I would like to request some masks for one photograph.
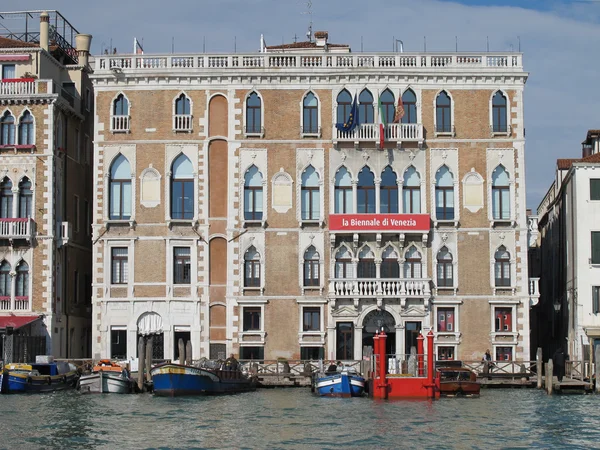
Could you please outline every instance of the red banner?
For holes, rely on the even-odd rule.
[[[350,232],[359,231],[381,231],[398,232],[402,231],[411,232],[428,232],[430,229],[430,216],[427,214],[331,214],[329,217],[329,229],[332,231],[346,231]]]

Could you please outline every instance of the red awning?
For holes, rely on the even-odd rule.
[[[42,316],[38,315],[16,316],[18,315],[0,315],[0,329],[6,328],[7,326],[12,327],[16,330],[17,329],[32,323],[42,318]]]
[[[3,55],[0,55],[0,62],[5,61],[27,61],[30,59],[30,55],[14,55],[7,54]]]

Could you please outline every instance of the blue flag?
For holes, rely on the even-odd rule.
[[[343,123],[336,123],[336,128],[340,131],[348,132],[353,130],[359,123],[359,113],[357,105],[357,95],[355,95],[348,119]]]

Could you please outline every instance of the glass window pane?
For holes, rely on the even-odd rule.
[[[111,219],[116,219],[120,217],[121,209],[120,200],[121,202],[121,184],[118,182],[111,182],[110,201],[110,210],[109,214]]]
[[[597,232],[591,232],[592,244],[592,264],[600,264],[600,232],[595,231]]]
[[[320,190],[313,190],[312,192],[311,190],[312,200],[312,217],[315,221],[316,220],[320,218]]]
[[[132,190],[131,192],[131,182],[122,182],[122,202],[123,204],[122,219],[129,219],[131,216]]]
[[[593,200],[600,200],[600,179],[591,179],[590,182],[590,199]]]
[[[194,200],[193,189],[194,185],[193,181],[183,181],[184,200],[183,198],[184,218],[189,219],[193,218],[194,212]]]
[[[264,212],[263,211],[263,193],[262,189],[258,189],[254,191],[255,193],[255,203],[254,208],[255,212],[260,213]]]

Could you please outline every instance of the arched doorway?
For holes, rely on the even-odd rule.
[[[384,310],[375,309],[366,315],[363,321],[362,341],[363,349],[367,346],[373,347],[375,332],[383,330],[387,334],[386,347],[386,354],[396,354],[396,335],[396,322],[392,314]]]
[[[140,316],[137,322],[138,342],[140,337],[146,338],[147,346],[150,342],[152,345],[152,360],[164,360],[164,345],[163,322],[162,317],[158,314],[154,312],[146,312]]]

